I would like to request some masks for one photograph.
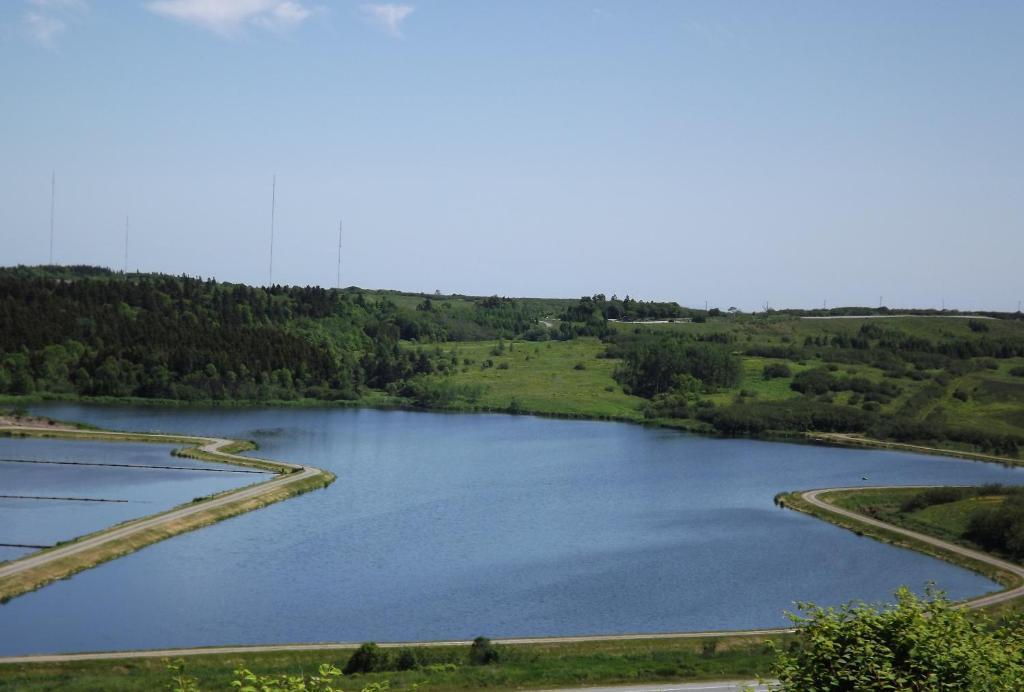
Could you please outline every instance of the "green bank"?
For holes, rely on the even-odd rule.
[[[592,642],[507,645],[494,644],[499,656],[495,662],[482,665],[471,662],[469,645],[386,649],[385,671],[348,675],[341,680],[343,689],[359,689],[373,682],[387,682],[392,690],[422,689],[449,690],[496,689],[501,690],[686,680],[745,679],[768,673],[775,656],[768,642],[782,642],[782,637],[721,637],[688,639],[628,640]],[[112,690],[164,689],[168,681],[167,662],[161,659],[132,659],[65,663],[0,664],[0,690]],[[184,662],[186,673],[197,678],[203,689],[228,689],[235,669],[247,668],[258,674],[277,674],[315,671],[325,661],[344,669],[355,648],[349,650],[337,650],[189,656]]]

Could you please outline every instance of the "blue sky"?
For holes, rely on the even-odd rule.
[[[55,261],[122,267],[125,216],[132,218],[128,268],[266,283],[272,177],[278,175],[274,282],[334,285],[338,220],[345,219],[343,285],[481,294],[571,296],[600,292],[740,308],[876,304],[1011,309],[1024,297],[1024,2],[578,2],[413,1],[393,4],[311,0],[4,0],[0,13],[0,264],[47,262],[51,171],[57,175]]]

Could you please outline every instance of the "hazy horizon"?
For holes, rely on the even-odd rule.
[[[959,5],[918,2],[772,6],[751,2],[390,3],[259,0],[165,0],[102,4],[94,0],[14,0],[0,8],[0,76],[7,107],[0,112],[0,265],[48,262],[51,173],[56,173],[54,262],[122,267],[125,216],[131,217],[128,270],[196,275],[256,285],[267,283],[272,175],[276,175],[274,283],[334,286],[339,219],[345,222],[341,284],[416,292],[573,298],[597,293],[746,310],[850,305],[936,308],[1014,311],[1024,296],[1018,264],[1024,245],[1024,79],[1024,6],[1010,2]]]

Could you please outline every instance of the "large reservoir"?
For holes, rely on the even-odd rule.
[[[974,573],[910,551],[894,548],[772,504],[775,493],[787,490],[860,485],[1021,483],[1024,470],[940,457],[740,440],[720,440],[625,424],[497,415],[453,415],[371,410],[319,409],[198,410],[40,405],[32,412],[113,429],[214,435],[256,440],[256,455],[326,468],[339,477],[333,485],[166,541],[12,600],[0,608],[0,654],[305,641],[391,641],[737,629],[785,626],[795,600],[835,605],[849,600],[885,601],[900,584],[921,591],[931,581],[957,599],[995,590],[996,584]],[[52,442],[20,441],[20,456],[44,459]],[[96,492],[129,497],[132,489],[113,477]],[[52,519],[44,538],[65,536],[59,519]],[[150,446],[151,453],[171,461],[166,448]],[[135,445],[124,445],[124,455],[143,454]],[[9,478],[9,465],[0,465],[0,484]],[[19,492],[32,481],[21,477]]]

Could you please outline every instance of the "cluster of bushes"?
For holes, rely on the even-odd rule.
[[[799,361],[804,359],[804,353],[791,345],[782,346],[778,345],[754,345],[747,347],[744,351],[746,355],[757,357],[782,359],[794,361]]]
[[[769,363],[764,366],[762,375],[764,379],[789,378],[792,374],[791,369],[784,363]]]
[[[342,670],[331,664],[321,664],[314,674],[296,674],[274,675],[257,674],[247,669],[237,669],[231,687],[246,690],[270,692],[341,692],[341,688],[333,686],[340,683],[342,676],[398,671],[419,670],[430,673],[450,672],[465,664],[481,666],[500,663],[501,651],[487,637],[477,637],[466,653],[456,651],[442,652],[432,649],[416,647],[404,648],[393,652],[370,642],[362,644],[351,656]],[[184,662],[180,659],[169,664],[170,681],[168,687],[175,692],[199,692],[198,680],[186,673]],[[362,688],[363,692],[382,692],[389,689],[388,681],[369,684]]]
[[[941,414],[933,414],[921,420],[903,416],[897,413],[896,415],[880,418],[871,430],[871,436],[902,442],[915,442],[944,441],[969,445],[983,452],[1016,457],[1024,443],[1024,439],[1018,436],[1000,433],[978,428],[950,425]]]
[[[801,399],[780,401],[734,403],[726,407],[707,409],[697,414],[700,419],[713,425],[723,435],[737,436],[757,435],[769,431],[866,432],[876,420],[874,414],[860,409],[824,402]]]
[[[907,513],[920,510],[931,506],[959,501],[981,494],[990,493],[1000,490],[1000,486],[984,486],[980,488],[946,486],[926,489],[916,493],[903,501],[900,506],[900,512]]]
[[[1019,560],[1024,558],[1024,490],[1017,488],[1007,491],[1002,503],[996,506],[981,508],[974,511],[969,519],[965,537],[986,549],[999,551]]]
[[[421,375],[404,381],[398,391],[400,395],[411,399],[416,406],[424,408],[448,408],[460,403],[474,403],[478,401],[484,390],[484,386],[480,384],[458,384],[444,377]]]
[[[874,401],[882,404],[887,403],[900,394],[901,390],[899,386],[888,381],[875,382],[867,378],[859,376],[836,376],[827,368],[813,368],[797,374],[790,386],[795,391],[808,395],[822,395],[830,392],[851,391],[861,395],[865,401]]]
[[[344,675],[421,669],[434,670],[453,669],[460,665],[487,665],[499,663],[501,659],[501,651],[487,637],[476,637],[466,654],[455,651],[440,653],[436,650],[416,647],[404,648],[393,651],[383,648],[372,642],[363,643],[352,655],[343,669]]]
[[[641,335],[619,340],[612,351],[624,361],[616,370],[615,378],[628,392],[648,398],[678,388],[681,377],[690,377],[700,381],[705,389],[711,391],[736,385],[740,380],[741,368],[739,359],[727,348],[718,344],[697,342],[677,335]]]

